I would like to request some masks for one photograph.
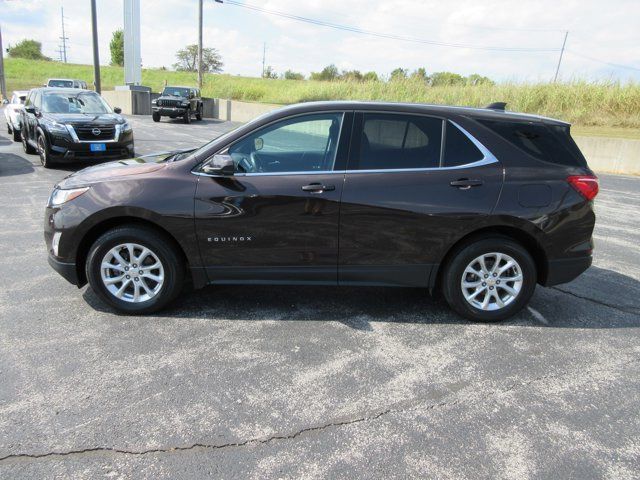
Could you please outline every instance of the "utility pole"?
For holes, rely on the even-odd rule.
[[[262,77],[263,79],[265,75],[265,71],[266,53],[266,42],[263,42],[263,49],[262,68]]]
[[[61,17],[62,31],[62,35],[63,36],[59,37],[62,41],[62,45],[60,46],[61,50],[60,49],[61,55],[61,60],[65,63],[67,63],[67,47],[66,43],[68,39],[65,34],[64,11],[63,7],[61,7]]]
[[[94,76],[94,82],[95,90],[99,95],[101,92],[100,70],[99,57],[98,38],[97,25],[97,21],[96,0],[91,0],[91,16],[92,26],[93,48]]]
[[[2,44],[2,37],[1,26],[0,28],[0,93],[2,96],[2,100],[7,99],[7,98],[4,69],[3,56],[4,58],[4,50]]]
[[[567,40],[568,35],[569,31],[565,31],[564,39],[563,42],[555,74],[554,79],[554,83],[556,83],[558,77],[561,64]]]
[[[203,0],[199,0],[198,20],[199,24],[198,33],[198,49],[197,53],[198,59],[197,58],[198,66],[198,89],[202,90],[203,74],[203,67],[202,63],[203,59]]]

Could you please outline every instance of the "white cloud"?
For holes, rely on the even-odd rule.
[[[562,72],[564,77],[586,76],[592,78],[640,78],[640,71],[620,69],[577,56],[574,52],[617,64],[640,67],[640,30],[636,27],[640,12],[640,3],[636,0],[611,0],[604,5],[601,0],[546,0],[514,2],[510,0],[398,0],[391,1],[356,0],[245,0],[249,3],[270,9],[370,30],[444,42],[482,46],[545,48],[560,48],[564,29],[570,31]],[[449,70],[465,74],[476,72],[498,79],[547,80],[553,75],[558,56],[557,52],[523,53],[460,49],[383,39],[306,24],[237,7],[205,0],[205,46],[214,46],[221,51],[227,73],[257,75],[261,67],[263,41],[267,41],[267,63],[280,72],[289,68],[306,73],[332,63],[343,69],[375,70],[385,74],[398,66],[413,69],[424,65],[428,71]],[[56,58],[60,32],[60,5],[65,7],[67,35],[70,39],[69,62],[91,63],[91,35],[89,2],[85,0],[0,0],[4,44],[30,37],[42,41],[45,53]],[[141,0],[142,59],[145,66],[172,66],[176,50],[197,40],[197,0]],[[100,52],[102,64],[109,61],[108,44],[113,31],[122,26],[122,0],[98,0]]]

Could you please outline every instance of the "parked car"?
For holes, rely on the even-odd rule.
[[[47,168],[57,163],[85,161],[101,161],[107,159],[116,159],[131,158],[135,156],[132,126],[120,114],[120,108],[112,109],[100,95],[92,91],[67,88],[38,88],[30,91],[21,114],[22,142],[25,153],[38,153],[43,166]]]
[[[16,142],[20,141],[20,111],[23,107],[28,91],[14,91],[8,104],[5,105],[4,113],[6,121],[8,134],[11,134]]]
[[[203,103],[200,92],[197,88],[187,87],[174,87],[166,86],[161,94],[159,98],[152,100],[152,117],[154,122],[159,122],[162,116],[167,116],[171,118],[176,118],[181,117],[186,124],[191,123],[191,117],[195,117],[198,120],[202,120],[203,108]]]
[[[87,84],[85,81],[76,79],[49,79],[45,85],[45,87],[68,88],[87,89]]]
[[[404,104],[344,102],[318,102],[288,107],[261,117],[192,151],[152,156],[85,169],[66,178],[53,189],[45,214],[45,236],[51,266],[72,283],[81,286],[87,282],[105,302],[123,313],[148,313],[162,308],[177,297],[187,276],[196,288],[209,284],[250,284],[365,285],[440,288],[451,307],[466,318],[483,321],[503,320],[525,307],[538,283],[547,286],[570,281],[591,266],[595,217],[592,202],[598,191],[598,182],[570,135],[570,125],[561,121],[499,110]]]

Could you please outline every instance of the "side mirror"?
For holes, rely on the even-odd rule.
[[[119,114],[121,114],[122,110],[120,107],[116,107],[113,109],[114,113]]]
[[[8,104],[9,102],[9,100],[5,98],[2,100],[2,104]]]
[[[37,113],[36,112],[36,110],[34,106],[28,106],[24,108],[26,113],[33,114]]]
[[[206,174],[213,175],[217,175],[232,176],[235,172],[235,165],[233,160],[230,155],[218,154],[219,155],[214,155],[213,159],[206,165],[202,167],[202,172]]]

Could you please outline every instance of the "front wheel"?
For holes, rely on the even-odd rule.
[[[187,124],[191,123],[191,113],[189,109],[187,109],[184,114],[183,116],[183,120],[185,124]]]
[[[21,135],[19,130],[16,130],[15,127],[12,131],[13,139],[14,142],[20,142],[21,140]]]
[[[154,113],[156,112],[152,113],[152,118],[154,122],[159,122],[161,117],[159,113]]]
[[[487,322],[503,320],[510,317],[522,309],[527,304],[534,292],[537,278],[536,265],[528,251],[518,243],[509,238],[496,236],[489,238],[476,240],[463,246],[456,251],[446,266],[443,277],[443,293],[451,308],[459,314],[470,320]]]
[[[91,248],[86,263],[86,276],[92,288],[100,298],[120,312],[130,314],[145,314],[159,310],[175,299],[182,289],[184,277],[184,265],[179,255],[169,240],[154,230],[136,226],[122,226],[110,230],[97,239]]]
[[[43,132],[39,132],[37,139],[38,155],[39,153],[41,163],[44,168],[51,168],[53,163],[51,160],[50,155],[49,146],[46,138]]]
[[[27,135],[22,133],[21,138],[24,153],[27,154],[31,154],[35,153],[35,149],[30,145],[27,139]]]
[[[203,106],[201,105],[199,105],[197,109],[195,114],[196,120],[201,121],[203,117],[202,114],[203,110]]]

